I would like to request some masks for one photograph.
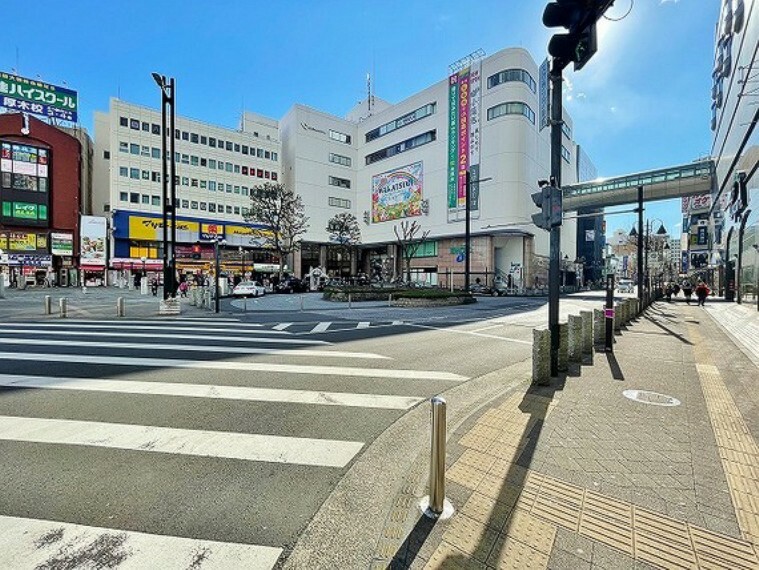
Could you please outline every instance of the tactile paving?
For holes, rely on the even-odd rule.
[[[690,537],[688,526],[684,523],[657,513],[633,506],[633,521],[635,558],[669,569],[688,569],[696,567],[696,561]]]

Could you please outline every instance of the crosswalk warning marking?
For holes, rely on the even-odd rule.
[[[94,567],[106,559],[124,570],[143,568],[181,569],[201,567],[205,570],[237,568],[245,568],[251,570],[269,570],[274,567],[282,552],[281,548],[248,544],[230,543],[81,525],[49,520],[44,520],[7,516],[0,516],[0,568],[57,568]]]
[[[174,428],[60,419],[0,416],[0,440],[110,448],[139,451],[276,463],[343,468],[360,451],[364,444],[359,442],[202,430],[194,430]]]
[[[280,323],[272,327],[274,331],[275,330],[281,331],[286,329],[292,325],[294,324],[290,322],[286,322],[284,323]]]
[[[332,322],[320,322],[309,332],[314,333],[319,333],[327,331],[332,324]]]

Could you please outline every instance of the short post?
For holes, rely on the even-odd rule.
[[[621,330],[622,316],[622,309],[621,304],[617,304],[615,308],[613,323],[614,321],[614,331],[618,332]]]
[[[550,331],[547,329],[533,329],[532,371],[532,379],[535,384],[543,386],[550,384]]]
[[[558,371],[567,371],[568,367],[567,365],[568,355],[568,323],[559,323],[559,336],[560,338],[558,356]]]
[[[593,313],[590,311],[581,311],[580,316],[582,319],[582,354],[592,354],[593,342]]]
[[[60,298],[59,300],[59,304],[60,318],[66,318],[67,316],[67,299],[65,298]]]
[[[568,320],[569,335],[568,344],[569,348],[568,355],[568,360],[574,363],[578,363],[582,361],[582,345],[583,341],[582,336],[582,317],[574,315],[569,315]]]
[[[453,513],[453,507],[445,497],[445,473],[446,451],[446,400],[439,396],[431,398],[431,449],[429,483],[429,496],[422,500],[420,506],[427,518],[442,519],[450,517]]]
[[[304,310],[304,296],[302,295],[300,295],[300,312],[303,312]]]
[[[388,302],[388,306],[392,306],[393,298],[392,293],[389,294]]]
[[[194,287],[190,289],[190,305],[195,307],[197,303],[196,299],[197,289]]]
[[[44,300],[44,314],[46,315],[50,315],[52,311],[51,308],[51,296],[49,295],[45,295]]]
[[[449,284],[450,292],[453,292],[454,290],[453,275],[453,267],[449,268]]]
[[[352,309],[352,297],[351,293],[348,293],[348,308],[351,309]]]
[[[117,300],[117,317],[124,317],[125,315],[125,302],[124,297],[118,297]]]
[[[4,299],[5,297],[5,278],[4,274],[0,271],[0,299]]]
[[[594,319],[593,328],[593,341],[594,345],[600,345],[604,343],[605,326],[604,315],[604,311],[600,309],[594,309],[593,312]]]

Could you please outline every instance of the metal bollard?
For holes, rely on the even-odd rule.
[[[392,293],[389,294],[388,302],[388,306],[392,306],[393,298]]]
[[[51,296],[47,294],[44,298],[44,314],[46,315],[50,315],[52,311],[51,306]]]
[[[446,400],[439,396],[431,398],[431,422],[432,426],[431,439],[431,450],[429,484],[429,496],[422,500],[420,506],[427,518],[442,519],[449,518],[453,513],[453,507],[445,497],[445,473],[446,451]]]
[[[67,299],[65,298],[60,298],[59,301],[60,318],[66,318],[67,316]]]
[[[351,309],[352,309],[352,296],[349,292],[348,297],[348,308]]]
[[[116,305],[117,313],[117,317],[124,317],[125,315],[125,301],[123,297],[118,297],[117,300],[117,307]]]
[[[302,295],[300,295],[300,312],[303,312],[304,310],[304,296]]]

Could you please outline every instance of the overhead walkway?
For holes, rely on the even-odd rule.
[[[637,173],[629,175],[595,180],[563,187],[563,207],[565,211],[573,211],[583,208],[599,208],[637,203],[637,188],[642,185],[644,192],[644,200],[648,202],[711,193],[714,182],[715,165],[711,158],[678,166]]]

